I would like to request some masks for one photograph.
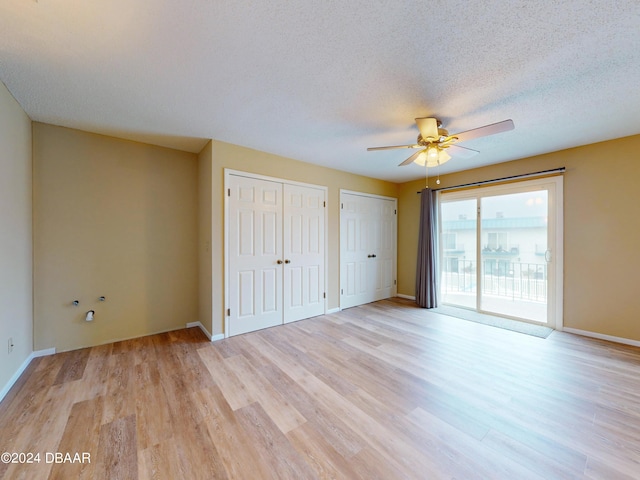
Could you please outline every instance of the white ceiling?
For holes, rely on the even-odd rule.
[[[421,178],[425,172],[416,165],[397,167],[413,150],[367,152],[366,147],[414,143],[418,132],[413,118],[436,115],[451,134],[507,119],[515,121],[515,130],[461,144],[482,151],[471,159],[455,158],[440,168],[445,173],[640,133],[640,2],[636,0],[605,1],[573,0],[433,0],[353,0],[262,0],[3,0],[0,4],[0,78],[33,120],[165,145],[197,153],[212,138],[342,170],[398,182]]]

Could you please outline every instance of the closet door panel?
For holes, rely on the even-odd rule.
[[[228,185],[230,196],[228,215],[228,239],[229,323],[229,335],[234,335],[264,328],[282,323],[282,266],[276,262],[282,257],[282,184],[238,176],[230,176]]]
[[[340,307],[344,309],[367,302],[368,278],[369,274],[368,269],[369,259],[367,253],[369,249],[369,230],[368,207],[363,201],[363,197],[341,193],[341,200],[340,236],[341,252],[340,260],[341,266],[341,296]]]
[[[397,228],[396,201],[385,199],[378,199],[378,206],[376,213],[378,228],[376,234],[376,246],[375,250],[376,270],[376,287],[373,299],[377,300],[388,298],[395,295],[395,285],[396,246]]]
[[[284,184],[284,191],[284,278],[284,323],[324,314],[324,246],[325,190],[316,188],[296,185]]]

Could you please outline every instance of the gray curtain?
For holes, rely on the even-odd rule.
[[[437,307],[437,287],[436,283],[437,279],[437,217],[436,192],[425,187],[421,193],[421,202],[419,232],[416,277],[416,303],[423,308],[433,308]]]

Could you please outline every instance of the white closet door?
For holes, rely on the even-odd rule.
[[[283,227],[284,273],[284,323],[324,314],[324,220],[325,190],[296,185],[284,184],[284,223]]]
[[[395,281],[397,217],[396,212],[397,212],[395,200],[373,198],[375,202],[374,218],[372,222],[374,226],[374,242],[373,251],[375,255],[375,284],[373,288],[373,293],[374,300],[378,300],[394,296],[396,288]]]
[[[341,267],[341,298],[340,305],[342,309],[348,308],[368,302],[368,279],[370,275],[368,269],[371,263],[368,257],[369,224],[368,205],[363,201],[363,197],[341,193],[341,224],[340,231],[341,255],[340,259]]]
[[[341,268],[341,308],[347,308],[394,296],[395,292],[397,212],[395,200],[350,193],[341,192],[341,217],[340,230],[341,256],[340,260]]]
[[[228,231],[229,293],[229,335],[235,335],[281,324],[283,316],[282,295],[282,280],[283,266],[277,262],[282,259],[282,184],[274,182],[231,175],[227,186],[230,192]]]

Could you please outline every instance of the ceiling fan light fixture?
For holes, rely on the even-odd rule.
[[[451,159],[450,155],[435,145],[431,145],[420,152],[420,153],[413,162],[421,166],[434,167],[445,163]]]
[[[430,144],[427,148],[426,150],[427,154],[427,159],[428,163],[429,161],[433,162],[438,160],[439,154],[439,150],[438,146],[434,144]]]
[[[445,151],[441,149],[440,148],[438,160],[438,165],[441,165],[445,163],[451,159],[451,156]]]

